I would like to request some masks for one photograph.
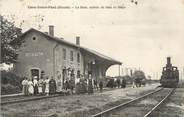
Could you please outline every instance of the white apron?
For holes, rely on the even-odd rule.
[[[28,90],[29,94],[33,94],[34,93],[34,89],[32,81],[28,81]]]
[[[49,79],[48,79],[45,81],[46,83],[45,93],[49,93]]]

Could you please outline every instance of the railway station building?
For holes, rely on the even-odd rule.
[[[18,53],[19,53],[18,60],[16,64],[15,65],[14,72],[18,75],[22,77],[25,76],[31,79],[35,76],[37,76],[39,80],[43,72],[46,76],[52,77],[51,76],[55,77],[56,82],[60,81],[62,86],[63,86],[65,80],[69,78],[74,78],[75,81],[78,78],[84,77],[85,78],[89,77],[90,74],[92,78],[97,80],[101,78],[105,77],[107,69],[112,65],[121,65],[122,63],[109,57],[99,53],[95,51],[81,46],[80,43],[80,37],[76,37],[76,42],[75,44],[67,41],[65,39],[56,37],[54,35],[54,26],[49,26],[49,31],[48,33],[37,30],[32,28],[22,34],[21,38],[23,38],[24,42],[21,47]]]

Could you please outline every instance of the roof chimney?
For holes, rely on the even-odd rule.
[[[49,25],[49,34],[50,36],[54,36],[54,26],[53,25]]]
[[[80,47],[80,37],[78,35],[76,38],[76,45],[79,45]]]

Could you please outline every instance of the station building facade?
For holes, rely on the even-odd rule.
[[[56,82],[60,81],[62,86],[64,85],[64,81],[68,79],[72,78],[75,80],[82,77],[87,78],[91,75],[93,79],[97,80],[101,78],[105,77],[106,71],[111,65],[113,65],[117,64],[121,65],[122,63],[107,56],[101,54],[95,51],[81,46],[80,43],[80,37],[76,37],[76,44],[68,42],[62,38],[55,37],[54,34],[54,26],[49,26],[49,33],[42,32],[32,28],[22,34],[21,38],[23,38],[24,42],[21,47],[18,53],[19,53],[18,59],[16,65],[15,63],[15,67],[14,72],[18,75],[22,77],[26,76],[30,79],[33,79],[34,76],[38,76],[38,80],[44,72],[45,76],[47,76],[51,77],[52,75],[56,80]]]

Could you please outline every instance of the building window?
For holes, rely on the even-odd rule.
[[[73,61],[73,51],[70,51],[70,60]]]
[[[66,49],[63,49],[63,59],[66,60]]]
[[[38,41],[37,37],[35,36],[34,36],[30,39],[33,39],[31,41],[35,43],[39,42]]]
[[[34,40],[36,40],[36,37],[31,38]]]
[[[80,63],[80,54],[78,52],[77,57],[77,62]]]

